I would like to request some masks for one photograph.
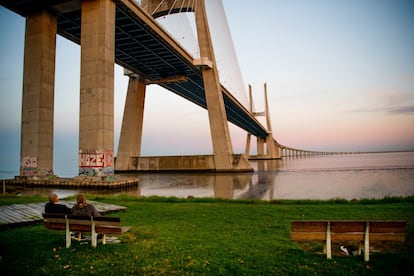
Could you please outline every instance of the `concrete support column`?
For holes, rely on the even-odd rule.
[[[204,0],[199,0],[197,4],[195,11],[196,26],[201,58],[206,58],[211,61],[213,65],[212,68],[206,67],[202,69],[203,78],[206,97],[207,108],[208,112],[216,167],[217,171],[224,170],[230,170],[233,168],[232,161],[233,152],[224,103],[214,53],[206,13]]]
[[[251,140],[251,133],[248,133],[247,136],[246,143],[245,154],[248,158],[250,156]]]
[[[116,162],[116,170],[129,170],[129,161],[130,157],[137,157],[141,155],[141,147],[143,124],[146,85],[137,75],[130,75],[124,111],[118,151]]]
[[[25,176],[47,175],[53,173],[53,144],[54,100],[55,60],[56,41],[57,23],[56,19],[45,11],[27,16],[26,23],[23,82],[22,114],[21,137],[21,168],[20,175]]]
[[[263,138],[257,137],[257,156],[259,157],[263,157],[265,153],[264,147],[265,141]]]
[[[267,157],[272,158],[280,158],[280,155],[277,147],[274,141],[273,137],[271,133],[269,133],[269,134],[266,138],[267,153]]]
[[[98,176],[109,175],[113,175],[114,120],[114,73],[115,39],[115,3],[111,0],[89,0],[87,1],[82,1],[81,28],[81,63],[80,96],[79,163],[79,174],[84,175],[94,175]]]

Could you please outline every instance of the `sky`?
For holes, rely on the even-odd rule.
[[[269,105],[274,138],[281,144],[297,148],[322,151],[355,151],[414,150],[414,0],[278,0],[244,1],[222,0],[245,89],[252,84],[256,111],[263,111],[263,84],[267,83]],[[160,87],[151,84],[147,89],[145,106],[142,155],[168,155],[213,154],[207,111]],[[19,159],[24,36],[25,24],[24,18],[0,6],[0,160]],[[57,40],[55,88],[54,158],[77,158],[78,147],[80,47],[58,35]],[[115,65],[115,140],[114,151],[117,152],[119,135],[128,80],[123,74],[123,68]],[[246,132],[229,123],[234,153],[243,153],[245,149]],[[218,37],[224,33],[219,29]]]

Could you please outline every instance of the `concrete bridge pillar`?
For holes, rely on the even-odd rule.
[[[81,66],[80,89],[80,113],[79,146],[79,175],[92,175],[96,176],[113,175],[114,120],[114,74],[115,40],[115,3],[111,0],[89,0],[87,1],[82,1],[81,24]]]
[[[53,138],[54,104],[55,54],[56,46],[57,20],[45,11],[40,12],[26,17],[26,26],[24,56],[23,83],[22,114],[21,137],[21,159],[20,176],[26,176],[46,175],[53,173]]]
[[[232,160],[233,152],[225,107],[216,63],[207,17],[204,0],[199,0],[195,10],[195,18],[197,30],[197,34],[199,45],[201,59],[206,58],[211,61],[213,65],[212,68],[204,67],[202,70],[206,99],[208,113],[213,146],[215,163],[217,171],[233,170]]]
[[[116,170],[129,170],[129,163],[130,157],[139,157],[141,154],[141,147],[143,124],[146,85],[142,79],[140,79],[138,75],[130,73],[129,76],[129,82],[124,111],[119,144],[117,157],[115,167]]]
[[[252,137],[251,133],[248,133],[247,136],[246,143],[245,154],[248,158],[250,155],[251,139],[251,135]]]
[[[277,147],[274,141],[274,139],[272,133],[269,133],[267,137],[266,137],[267,157],[272,159],[279,158],[280,158],[280,155]]]
[[[264,145],[266,140],[260,137],[257,137],[257,156],[260,157],[264,157],[265,153]]]

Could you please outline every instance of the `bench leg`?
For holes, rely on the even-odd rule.
[[[369,226],[369,222],[367,222],[366,225],[364,239],[364,261],[368,262],[369,260],[369,230],[370,232]]]
[[[70,248],[71,244],[71,234],[70,230],[69,221],[66,216],[66,231],[65,235],[66,241],[66,248]]]
[[[106,243],[106,234],[103,234],[102,237],[102,244],[105,245]]]
[[[93,220],[93,217],[91,217],[91,223],[92,221],[91,229],[92,227],[91,232],[91,243],[93,248],[96,248],[97,244],[97,234],[95,230],[95,224]]]
[[[331,235],[330,226],[330,222],[327,223],[326,238],[326,251],[327,259],[331,259],[332,258],[331,243]]]

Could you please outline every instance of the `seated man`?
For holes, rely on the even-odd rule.
[[[65,205],[60,203],[58,195],[55,193],[50,193],[49,196],[49,201],[45,206],[45,213],[65,214],[71,214],[71,209]]]

